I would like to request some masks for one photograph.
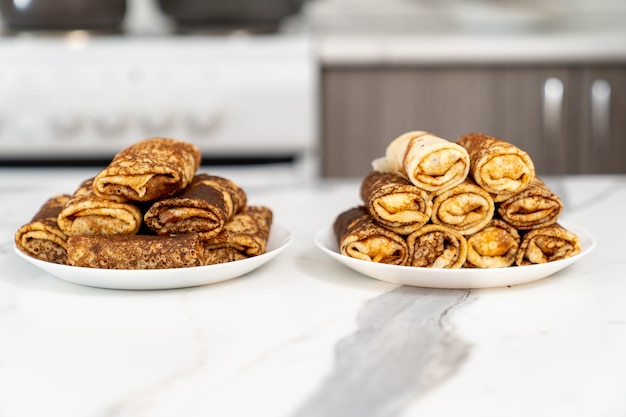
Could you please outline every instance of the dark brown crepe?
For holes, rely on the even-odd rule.
[[[120,196],[112,196],[105,198],[97,196],[93,190],[92,179],[88,179],[77,189],[71,198],[65,205],[59,214],[57,221],[61,230],[68,236],[81,234],[96,235],[129,235],[136,234],[141,227],[142,215],[139,207]]]
[[[553,225],[535,229],[528,232],[522,237],[522,241],[516,257],[515,263],[520,266],[545,263],[563,259],[576,255],[581,252],[581,245],[577,235],[569,231],[557,223]]]
[[[464,235],[469,235],[475,233],[485,227],[494,216],[495,208],[495,204],[490,194],[476,184],[473,180],[466,178],[465,181],[433,197],[433,210],[431,218],[432,223],[445,226]]]
[[[488,225],[481,230],[471,235],[466,237],[468,245],[467,258],[464,267],[491,268],[498,268],[510,266],[514,264],[517,252],[519,248],[521,239],[517,230],[505,222],[499,219],[492,219]]]
[[[96,194],[100,196],[122,196],[132,201],[152,201],[172,196],[183,190],[191,181],[201,162],[201,153],[195,145],[169,138],[151,138],[136,143],[118,153],[113,159],[110,164],[95,177],[93,185]]]
[[[226,223],[232,219],[235,214],[239,212],[246,206],[247,200],[245,192],[231,180],[217,176],[205,174],[200,174],[195,176],[191,184],[181,193],[173,197],[155,202],[148,210],[144,216],[145,224],[157,234],[162,235],[198,232],[202,232],[204,240],[218,235]]]
[[[530,183],[536,174],[533,162],[527,153],[514,145],[494,137],[480,133],[471,133],[458,138],[457,143],[466,149],[470,157],[470,175],[477,184],[493,195],[494,201],[499,203],[512,195],[523,191]]]
[[[210,239],[204,241],[204,245],[206,253],[206,264],[215,264],[222,263],[244,259],[262,254],[266,252],[271,227],[273,218],[273,213],[269,208],[262,206],[248,206],[241,212],[235,215],[230,221],[226,223],[220,234]]]
[[[69,264],[73,266],[106,269],[125,269],[129,270],[179,268],[201,266],[205,264],[203,242],[198,234],[185,234],[174,236],[136,235],[126,236],[101,236],[79,235],[69,237],[67,247]]]
[[[406,235],[416,230],[428,222],[432,213],[432,201],[430,195],[426,191],[415,186],[405,177],[396,173],[385,173],[377,171],[371,171],[364,179],[361,185],[360,194],[370,214],[382,225],[396,233]]]
[[[520,230],[528,230],[551,225],[556,223],[563,210],[563,204],[560,198],[549,189],[539,178],[535,177],[528,187],[523,191],[503,201],[498,208],[498,213],[500,217],[509,224]]]
[[[407,243],[409,250],[409,258],[408,265],[416,267],[439,268],[456,269],[462,267],[466,260],[467,252],[467,242],[464,236],[457,232],[451,229],[441,225],[431,224],[427,224],[407,237]]]
[[[57,216],[70,197],[69,195],[58,195],[47,200],[44,204],[29,222],[19,228],[15,235],[15,242],[17,247],[24,252],[34,258],[49,262],[61,264],[66,264],[67,260],[67,238],[65,234],[58,226],[57,221]]]
[[[397,265],[406,265],[409,253],[406,241],[399,235],[379,225],[364,207],[355,207],[341,213],[336,219],[333,227],[340,253],[353,258],[374,262]]]

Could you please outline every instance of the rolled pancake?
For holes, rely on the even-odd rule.
[[[31,221],[21,226],[17,231],[15,235],[15,242],[17,247],[31,257],[45,261],[60,264],[67,264],[67,237],[58,226],[57,221],[58,215],[71,196],[63,194],[56,196],[50,198],[42,205],[37,213],[32,217]]]
[[[342,212],[336,219],[333,226],[334,233],[338,244],[340,253],[353,258],[380,263],[396,265],[406,265],[409,253],[406,241],[399,235],[379,225],[364,207],[355,207]]]
[[[106,168],[95,176],[93,187],[98,196],[122,196],[132,201],[152,201],[172,196],[183,190],[191,181],[201,162],[201,153],[195,145],[169,138],[151,138],[136,143],[118,153]]]
[[[533,162],[527,153],[514,145],[491,136],[480,133],[471,133],[458,138],[457,143],[465,148],[470,155],[471,163],[470,175],[477,184],[493,195],[494,202],[501,202],[513,195],[526,189],[536,175]]]
[[[88,179],[78,188],[60,212],[57,221],[60,229],[68,236],[81,234],[110,236],[115,235],[132,235],[137,233],[141,226],[142,216],[141,209],[121,196],[112,196],[105,198],[97,196],[92,188],[92,179]]]
[[[535,229],[528,232],[522,237],[522,241],[516,257],[515,263],[520,266],[545,263],[563,259],[576,255],[581,252],[581,245],[578,236],[557,223],[553,225]]]
[[[495,209],[495,204],[490,194],[476,184],[470,179],[466,179],[464,182],[433,197],[433,209],[431,219],[433,224],[439,224],[447,227],[464,235],[469,235],[477,232],[483,228],[490,222],[494,215]]]
[[[467,259],[464,267],[493,268],[507,267],[514,264],[521,239],[517,230],[505,222],[499,219],[492,219],[488,225],[481,230],[467,237],[468,248],[467,255]]]
[[[203,239],[206,256],[206,264],[215,264],[222,263],[244,259],[262,254],[266,252],[273,216],[272,210],[264,206],[248,206],[241,212],[235,215],[230,221],[226,223],[220,234],[208,240]]]
[[[409,266],[418,267],[456,269],[461,268],[466,261],[467,251],[467,242],[464,236],[457,232],[444,226],[435,224],[427,224],[407,237],[407,242],[409,250]]]
[[[528,230],[551,225],[556,223],[563,210],[563,204],[559,196],[553,193],[547,185],[536,176],[528,187],[523,191],[510,197],[502,202],[498,208],[498,213],[500,217],[509,224],[520,230]]]
[[[444,190],[460,183],[467,177],[470,167],[470,159],[468,153],[462,146],[424,131],[412,131],[404,134],[393,140],[387,147],[385,157],[374,160],[372,164],[374,170],[385,172],[398,172],[405,176],[416,186],[429,192]]]
[[[179,194],[173,197],[155,202],[147,211],[144,216],[144,221],[149,228],[160,235],[175,234],[197,232],[202,232],[205,239],[211,238],[219,234],[225,224],[246,206],[247,201],[245,192],[231,180],[217,176],[205,174],[200,174],[195,176],[190,185]]]
[[[428,222],[432,213],[432,199],[426,191],[415,186],[405,177],[396,173],[385,173],[377,171],[371,171],[364,179],[361,185],[360,194],[370,214],[382,225],[396,233],[403,235],[409,234]]]
[[[100,236],[80,235],[68,237],[68,259],[70,265],[84,267],[106,269],[124,269],[128,270],[145,269],[158,269],[191,267],[204,265],[204,251],[201,238],[197,233],[172,236],[138,235],[126,236]]]

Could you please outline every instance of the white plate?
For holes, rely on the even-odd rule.
[[[596,243],[595,238],[587,231],[577,226],[561,223],[567,229],[577,234],[581,242],[581,251],[578,255],[568,258],[543,264],[492,269],[450,269],[411,267],[383,264],[352,258],[339,253],[332,226],[319,230],[314,237],[314,241],[319,248],[333,258],[352,269],[366,276],[380,280],[397,284],[436,288],[482,288],[497,287],[521,284],[541,279],[549,276],[579,260],[592,251]]]
[[[242,260],[207,266],[170,269],[142,270],[121,270],[78,267],[57,264],[43,261],[31,257],[15,247],[16,253],[28,262],[61,279],[81,285],[111,289],[142,290],[167,289],[189,287],[215,283],[239,277],[250,272],[271,260],[286,248],[293,241],[293,234],[283,226],[274,223],[271,228],[266,253]]]

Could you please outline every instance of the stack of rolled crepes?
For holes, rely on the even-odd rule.
[[[246,193],[234,181],[221,177],[197,172],[201,157],[199,149],[191,144],[168,138],[151,138],[137,143],[123,150],[114,157],[110,164],[95,177],[84,181],[72,195],[60,196],[48,201],[31,221],[20,228],[15,236],[16,244],[20,249],[34,257],[56,263],[85,267],[112,269],[155,269],[188,267],[227,262],[265,253],[272,220],[272,210],[263,206],[248,206]]]
[[[536,175],[534,165],[528,154],[512,144],[488,135],[477,133],[464,135],[454,143],[426,132],[414,131],[403,134],[390,143],[384,156],[373,161],[372,170],[362,181],[360,191],[362,206],[346,210],[336,218],[334,229],[340,252],[345,255],[366,260],[412,266],[443,268],[495,268],[548,262],[576,255],[581,249],[578,237],[560,226],[557,221],[563,210],[562,201]],[[346,218],[356,217],[360,220],[351,228],[345,227]],[[401,241],[406,243],[406,248],[400,251]],[[388,256],[407,252],[408,256]]]

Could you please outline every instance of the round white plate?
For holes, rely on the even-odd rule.
[[[293,233],[281,225],[274,223],[271,228],[266,253],[242,260],[208,266],[168,269],[144,270],[125,270],[103,269],[69,266],[42,261],[31,257],[15,247],[16,253],[28,262],[61,279],[81,285],[112,289],[141,290],[168,289],[190,287],[220,282],[239,277],[250,272],[271,260],[286,248],[293,240]]]
[[[547,277],[579,260],[592,251],[596,243],[595,238],[587,231],[577,226],[564,223],[560,223],[567,229],[577,234],[581,242],[581,251],[578,255],[568,258],[543,264],[492,269],[449,269],[412,267],[383,264],[356,259],[339,253],[332,226],[321,229],[314,235],[314,241],[319,248],[333,258],[350,268],[366,276],[380,280],[397,284],[436,288],[483,288],[507,286],[526,283]]]

